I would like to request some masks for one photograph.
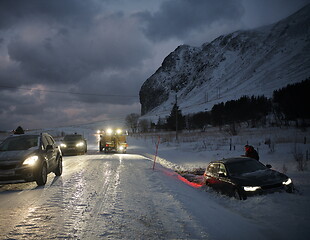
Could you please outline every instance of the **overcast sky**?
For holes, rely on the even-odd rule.
[[[123,120],[129,113],[140,113],[139,90],[144,81],[156,71],[165,57],[179,45],[184,44],[199,46],[220,36],[241,29],[248,29],[272,23],[288,16],[307,4],[310,0],[145,0],[0,0],[0,130],[14,129],[20,125],[24,128],[43,128],[75,125],[107,120]]]

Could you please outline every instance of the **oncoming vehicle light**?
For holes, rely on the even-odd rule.
[[[84,146],[84,143],[82,142],[80,142],[76,144],[76,147],[80,147]]]
[[[121,146],[120,145],[119,150],[124,150],[124,148],[125,147]]]
[[[117,129],[116,132],[117,134],[121,134],[122,132],[122,130],[121,129]]]
[[[62,143],[61,142],[60,147],[65,148],[67,147],[66,144]]]
[[[245,186],[243,187],[244,191],[255,191],[261,188],[258,186]]]
[[[108,135],[111,135],[113,131],[112,129],[107,129],[106,131]]]
[[[281,183],[284,185],[290,185],[292,182],[293,181],[289,178],[285,181]]]
[[[38,156],[30,156],[32,157],[28,157],[23,163],[23,165],[31,165],[31,166],[35,164],[37,162],[38,158]]]

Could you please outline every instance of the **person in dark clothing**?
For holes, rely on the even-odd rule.
[[[19,125],[16,129],[15,131],[14,129],[14,134],[24,134],[24,131],[22,127],[20,126]]]
[[[249,145],[245,145],[245,156],[248,157],[255,159],[259,161],[259,156],[257,152],[254,148],[253,146]]]

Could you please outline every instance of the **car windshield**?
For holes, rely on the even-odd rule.
[[[16,136],[10,137],[3,141],[0,145],[0,151],[14,151],[27,150],[34,147],[38,147],[39,143],[39,136],[35,135],[24,135],[22,136]]]
[[[80,135],[68,135],[64,137],[64,141],[75,141],[82,140],[82,136]]]
[[[227,162],[226,167],[228,171],[231,175],[241,175],[247,173],[256,172],[254,171],[264,170],[268,168],[261,163],[256,160],[246,160],[248,161],[243,161],[228,163]]]

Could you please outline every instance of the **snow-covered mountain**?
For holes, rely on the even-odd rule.
[[[264,95],[270,98],[274,90],[284,87],[288,84],[299,82],[310,77],[310,5],[307,5],[296,13],[274,24],[251,30],[237,31],[227,35],[220,36],[210,43],[206,43],[199,47],[184,45],[178,47],[165,58],[160,68],[150,77],[145,81],[140,90],[141,113],[145,117],[157,119],[170,113],[177,96],[178,104],[183,114],[198,112],[212,109],[213,105],[217,103],[239,98],[245,95]]]

